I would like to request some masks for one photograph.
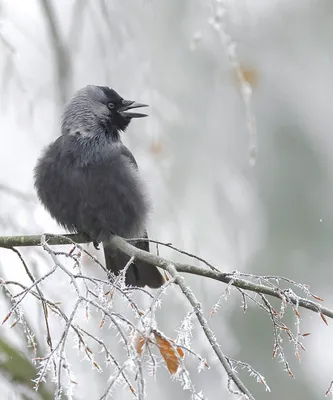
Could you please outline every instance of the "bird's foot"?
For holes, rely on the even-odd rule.
[[[100,250],[99,243],[98,241],[93,241],[93,244],[96,250]]]
[[[97,238],[96,240],[92,240],[91,236],[88,234],[84,232],[83,234],[82,232],[82,236],[89,242],[92,242],[94,247],[96,250],[100,250],[99,244],[101,240],[100,240]]]

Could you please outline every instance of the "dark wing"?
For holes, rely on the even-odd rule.
[[[157,288],[163,285],[164,278],[156,267],[136,259],[127,269],[125,281],[127,285],[142,287],[146,286],[146,285],[152,288]],[[126,265],[130,259],[127,255],[120,252],[120,251],[111,249],[106,242],[103,243],[107,269],[111,270],[117,276]],[[129,159],[138,171],[138,165],[133,155],[126,146],[122,145],[121,148],[121,154]],[[142,250],[149,252],[149,241],[140,241],[131,244]],[[148,234],[146,230],[143,236],[148,239]]]
[[[135,158],[128,148],[126,146],[122,145],[121,148],[121,154],[129,159],[131,162],[136,168],[138,171],[138,166]],[[147,241],[143,242],[142,240],[142,242],[138,242],[134,244],[137,247],[148,252],[150,251],[149,244],[149,242]],[[144,233],[144,237],[147,238],[148,238],[148,234],[146,230]]]

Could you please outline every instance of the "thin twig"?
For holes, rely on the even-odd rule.
[[[233,369],[218,343],[214,334],[210,328],[207,321],[202,312],[201,305],[196,298],[194,294],[185,284],[183,279],[172,264],[167,265],[167,270],[174,279],[190,303],[194,310],[198,320],[206,336],[216,355],[220,361],[228,376],[234,383],[241,392],[241,393],[245,395],[247,399],[251,400],[255,400],[253,396]]]
[[[281,291],[274,287],[252,282],[248,280],[241,279],[233,273],[214,271],[204,268],[188,264],[178,263],[172,263],[178,272],[183,272],[216,280],[228,284],[231,280],[233,286],[246,290],[271,296],[276,298],[281,299]],[[152,265],[155,265],[165,270],[170,263],[170,261],[139,249],[133,246],[124,239],[114,235],[110,240],[110,245],[131,257],[133,256],[137,259],[144,261]],[[41,244],[41,239],[43,235],[30,235],[26,236],[4,236],[0,237],[0,247],[37,246]],[[49,245],[62,245],[70,243],[87,243],[87,239],[83,236],[78,234],[56,235],[44,235]],[[326,316],[333,319],[333,310],[327,308],[316,302],[300,297],[298,300],[298,306]],[[96,262],[105,269],[96,259],[83,249]],[[295,305],[297,305],[296,299],[290,298],[291,302]],[[260,275],[255,277],[259,279]]]

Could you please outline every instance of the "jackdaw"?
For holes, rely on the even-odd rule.
[[[97,246],[98,242],[103,242],[106,264],[106,268],[117,275],[125,266],[129,260],[128,256],[113,248],[107,243],[110,236],[115,234],[125,238],[148,238],[146,228],[147,219],[150,207],[144,184],[140,178],[136,161],[133,155],[121,141],[120,133],[125,131],[132,119],[148,116],[145,114],[129,111],[146,105],[123,99],[118,93],[109,87],[89,85],[75,93],[65,107],[62,118],[61,135],[44,150],[34,170],[35,186],[39,198],[44,206],[59,224],[70,231],[83,234]],[[164,283],[164,278],[156,267],[136,259],[129,267],[126,273],[125,283],[132,286],[158,288]],[[149,242],[135,242],[136,247],[149,251]]]

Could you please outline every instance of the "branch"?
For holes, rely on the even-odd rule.
[[[70,56],[62,38],[55,11],[54,11],[51,0],[39,0],[39,2],[44,14],[51,41],[53,48],[54,56],[56,67],[56,74],[57,86],[59,90],[59,99],[62,106],[67,100],[68,96],[68,89],[70,81],[71,75],[71,71]]]
[[[239,278],[239,274],[232,272],[221,272],[215,269],[214,270],[183,263],[172,262],[177,272],[183,272],[212,279],[222,282],[241,289],[271,296],[281,300],[287,300],[293,304],[302,307],[333,319],[333,310],[325,307],[314,301],[294,295],[289,295],[283,290],[276,287],[253,282],[248,280]],[[78,234],[73,234],[59,235],[47,234],[45,235],[11,236],[4,236],[0,237],[0,247],[7,248],[29,246],[37,246],[41,245],[42,237],[46,238],[48,245],[60,245],[80,243],[87,243],[87,238]],[[110,244],[122,252],[130,256],[167,270],[171,262],[166,259],[144,251],[133,246],[124,239],[117,236],[112,236],[110,240]],[[267,282],[267,277],[253,276],[259,280],[261,279]],[[277,276],[276,279],[282,279]]]
[[[89,255],[106,272],[105,267],[83,247],[78,243],[87,243],[87,239],[84,235],[72,234],[64,235],[45,234],[41,235],[0,237],[0,247],[14,250],[19,256],[33,284],[12,296],[12,307],[4,319],[4,324],[13,313],[22,314],[21,306],[24,300],[31,293],[42,302],[46,324],[48,329],[48,318],[47,309],[58,312],[66,320],[66,326],[54,349],[49,339],[50,352],[47,356],[39,358],[39,372],[36,381],[36,389],[45,377],[51,364],[55,365],[54,369],[57,379],[57,393],[64,389],[63,380],[68,380],[72,391],[72,375],[68,368],[66,349],[69,330],[74,330],[85,354],[95,368],[100,369],[86,343],[80,328],[75,322],[77,310],[85,304],[87,319],[90,307],[102,312],[101,328],[107,319],[120,335],[129,359],[134,362],[139,379],[137,383],[138,391],[134,396],[141,400],[144,390],[144,381],[142,373],[142,361],[146,355],[153,365],[157,365],[150,346],[156,345],[165,361],[170,374],[178,372],[177,379],[199,399],[203,399],[192,383],[185,365],[182,360],[185,350],[194,355],[201,361],[199,367],[207,365],[202,358],[190,349],[188,337],[191,326],[190,317],[195,315],[212,348],[228,376],[228,388],[231,393],[250,400],[255,399],[238,375],[237,366],[244,368],[269,390],[264,377],[245,362],[234,360],[225,355],[209,326],[202,309],[191,289],[185,285],[181,272],[192,274],[220,281],[228,285],[213,308],[211,315],[217,310],[221,299],[229,296],[232,286],[242,295],[244,311],[248,300],[252,301],[269,314],[273,325],[274,342],[273,357],[277,356],[284,364],[289,375],[293,376],[281,345],[284,334],[294,343],[296,358],[300,358],[298,349],[304,349],[300,332],[300,321],[299,306],[318,313],[327,325],[326,316],[333,318],[333,311],[323,307],[318,303],[308,299],[312,297],[319,301],[323,299],[312,294],[307,286],[287,278],[275,276],[261,276],[238,272],[222,272],[202,258],[174,247],[170,244],[147,239],[152,242],[181,253],[204,264],[200,266],[175,262],[137,248],[128,242],[144,239],[124,239],[118,236],[110,236],[109,245],[130,257],[130,261],[118,277],[111,276],[112,288],[105,294],[104,285],[110,282],[83,275],[80,260],[83,252]],[[155,297],[144,289],[139,289],[152,298],[151,306],[146,313],[139,310],[131,297],[134,288],[124,286],[124,278],[126,270],[134,258],[166,270],[172,278],[164,284]],[[183,323],[184,327],[181,331],[183,336],[176,339],[181,343],[176,343],[156,330],[155,312],[161,296],[172,283],[177,284],[192,307]],[[77,300],[71,313],[67,315],[58,309],[56,304],[45,298],[39,287],[40,283],[56,271],[60,270],[68,276],[75,290]],[[26,263],[14,247],[41,246],[51,257],[54,263],[53,269],[37,280],[31,274]],[[114,291],[125,297],[141,322],[142,330],[134,325],[130,320],[111,306]],[[296,331],[291,330],[282,320],[287,306],[291,307],[296,316]],[[72,258],[79,271],[75,274],[59,261],[58,255]],[[118,377],[124,375],[127,363],[123,367],[116,361],[116,369],[113,382],[104,393],[108,395]],[[68,252],[52,250],[51,245],[64,245],[69,243],[74,247]],[[276,311],[266,296],[274,297],[280,300],[280,312]],[[8,285],[22,285],[16,282],[0,280],[0,286],[6,290]],[[261,300],[255,300],[258,296],[249,294],[251,291],[260,296]],[[127,330],[132,331],[131,335],[127,337]],[[141,352],[144,344],[145,355]],[[301,291],[303,295],[297,295]]]
[[[22,200],[28,202],[33,203],[36,201],[36,197],[34,195],[27,193],[21,192],[21,191],[6,185],[0,183],[0,191],[7,194],[17,198],[20,200]]]
[[[220,361],[224,368],[228,376],[228,380],[233,382],[241,392],[236,392],[229,389],[233,394],[245,395],[247,400],[255,400],[254,398],[232,367],[217,341],[214,334],[210,328],[204,315],[202,311],[201,304],[197,300],[194,294],[185,284],[182,277],[178,273],[175,267],[170,263],[167,268],[167,269],[170,274],[175,280],[175,281],[179,286],[191,305],[195,311],[196,316],[208,340],[216,355]]]
[[[51,245],[62,245],[76,243],[88,243],[87,238],[82,235],[76,234],[67,234],[61,235],[47,234],[45,235],[37,235],[15,236],[4,236],[0,237],[0,247],[6,248],[17,247],[25,247],[40,246],[41,244],[42,236],[45,236],[48,244]]]

